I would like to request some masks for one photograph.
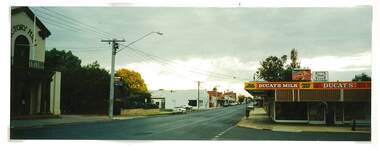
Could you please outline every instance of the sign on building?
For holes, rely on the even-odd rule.
[[[328,71],[314,71],[313,74],[313,81],[318,82],[327,82],[329,80]]]
[[[296,69],[292,71],[292,80],[295,81],[311,81],[311,70],[309,69]]]
[[[371,82],[246,82],[245,85],[245,90],[251,90],[255,91],[260,90],[267,90],[294,89],[371,89]]]

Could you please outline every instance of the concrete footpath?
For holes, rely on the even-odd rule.
[[[236,125],[240,127],[259,129],[264,130],[276,131],[289,132],[339,132],[360,133],[370,133],[370,128],[357,128],[356,132],[351,130],[351,126],[347,125],[334,125],[330,126],[326,125],[313,125],[305,123],[276,123],[270,118],[269,117],[263,108],[254,108],[254,110],[250,112],[250,116],[247,120],[245,117],[241,119],[241,121]]]
[[[34,128],[47,126],[60,125],[66,124],[81,123],[98,122],[107,121],[111,121],[111,119],[107,116],[103,115],[61,115],[58,117],[53,118],[37,119],[25,119],[11,120],[10,123],[10,128]],[[149,117],[147,116],[115,116],[112,120],[126,120],[131,119]]]

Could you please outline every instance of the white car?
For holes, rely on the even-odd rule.
[[[186,105],[182,105],[181,107],[186,109],[187,111],[191,111],[193,107],[194,106]]]
[[[229,104],[233,106],[237,105],[237,103],[235,102],[232,103]]]
[[[176,107],[173,109],[173,113],[186,113],[186,109],[182,107]]]

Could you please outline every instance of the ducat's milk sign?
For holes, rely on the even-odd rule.
[[[297,82],[253,82],[251,83],[246,83],[245,88],[246,89],[262,89],[260,90],[267,89],[295,89],[299,88],[299,83]]]
[[[248,90],[267,90],[288,89],[371,89],[371,82],[249,82],[245,83],[245,89]]]

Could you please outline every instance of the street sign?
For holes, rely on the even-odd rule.
[[[121,77],[115,77],[114,80],[114,85],[117,86],[122,86],[123,84]]]
[[[328,71],[314,71],[313,74],[313,81],[318,82],[327,82],[329,77],[328,75]]]

